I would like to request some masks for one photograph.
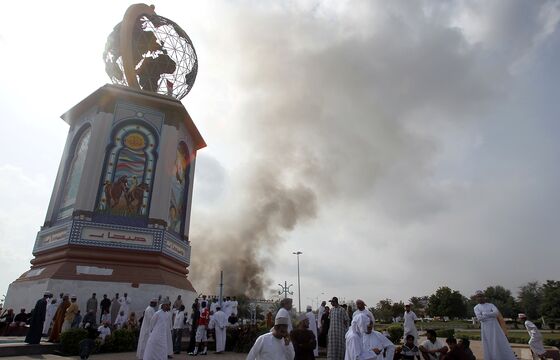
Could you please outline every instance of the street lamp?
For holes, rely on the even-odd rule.
[[[301,297],[300,282],[300,278],[299,259],[299,255],[304,254],[301,251],[293,252],[293,254],[297,256],[298,272],[298,312],[301,312]]]

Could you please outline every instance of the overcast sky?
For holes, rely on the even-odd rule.
[[[156,2],[156,12],[177,22],[190,35],[199,56],[199,72],[193,90],[183,101],[209,146],[198,153],[190,235],[194,251],[190,277],[198,291],[213,292],[218,281],[202,278],[203,271],[214,275],[217,268],[226,268],[230,286],[239,287],[247,277],[253,283],[275,291],[285,280],[297,286],[296,250],[301,251],[302,306],[334,295],[348,300],[362,297],[371,306],[383,298],[406,301],[412,296],[428,295],[444,284],[469,296],[478,288],[499,284],[514,291],[527,281],[556,279],[559,272],[560,184],[559,100],[560,84],[560,1],[280,1],[274,2],[252,1]],[[44,219],[69,126],[58,116],[108,81],[101,58],[107,36],[122,17],[130,2],[16,2],[3,4],[4,17],[0,23],[0,118],[1,126],[0,189],[0,290],[3,295],[9,284],[28,268],[35,237]]]

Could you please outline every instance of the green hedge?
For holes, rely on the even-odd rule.
[[[389,337],[391,341],[395,344],[401,343],[400,342],[403,337],[404,333],[403,325],[399,324],[395,324],[388,327],[387,328],[387,332],[389,333]]]
[[[100,348],[101,352],[109,353],[118,352],[126,352],[135,350],[137,346],[137,335],[136,331],[132,330],[124,329],[119,329],[111,333],[111,335],[106,337],[104,342]]]
[[[452,337],[454,337],[455,333],[455,329],[449,328],[445,329],[433,329],[436,331],[437,337],[447,338]]]
[[[256,340],[259,336],[269,332],[271,328],[266,328],[266,326],[248,325],[240,325],[233,327],[229,327],[226,333],[226,351],[231,351],[239,353],[248,353],[254,344]]]
[[[79,342],[87,338],[88,332],[84,329],[69,329],[69,330],[62,332],[60,337],[60,341],[61,351],[66,354],[71,355],[79,355]]]
[[[508,340],[510,343],[521,344],[527,344],[529,340],[528,334],[514,334],[510,333],[508,336]],[[477,333],[458,333],[456,338],[466,338],[470,340],[474,340],[481,341],[481,336]],[[560,347],[560,338],[546,338],[546,336],[543,340],[544,345],[549,346]]]
[[[137,331],[125,329],[120,329],[114,331],[110,336],[105,337],[105,342],[101,344],[100,340],[96,340],[96,352],[101,352],[108,353],[134,351],[137,346],[137,341],[138,335]],[[83,329],[71,329],[61,333],[61,351],[67,355],[79,355],[79,342],[87,338],[88,332]]]

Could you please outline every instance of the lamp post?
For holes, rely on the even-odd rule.
[[[300,274],[299,259],[299,255],[304,254],[301,251],[293,252],[293,254],[297,256],[298,274],[298,312],[301,312],[301,298],[300,279]]]

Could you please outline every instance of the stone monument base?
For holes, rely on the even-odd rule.
[[[184,289],[168,285],[141,283],[134,284],[121,282],[99,281],[79,281],[68,279],[48,279],[26,280],[17,280],[10,284],[5,301],[4,309],[13,308],[16,314],[23,307],[29,313],[45,291],[51,291],[56,298],[61,293],[66,293],[77,296],[77,301],[82,314],[85,315],[86,303],[94,291],[99,303],[105,293],[111,300],[117,292],[121,298],[126,291],[132,302],[130,310],[136,313],[138,319],[149,304],[151,299],[160,295],[164,298],[168,296],[173,304],[179,294],[182,298],[183,302],[188,312],[197,295],[194,288]],[[101,314],[98,307],[98,319]]]

